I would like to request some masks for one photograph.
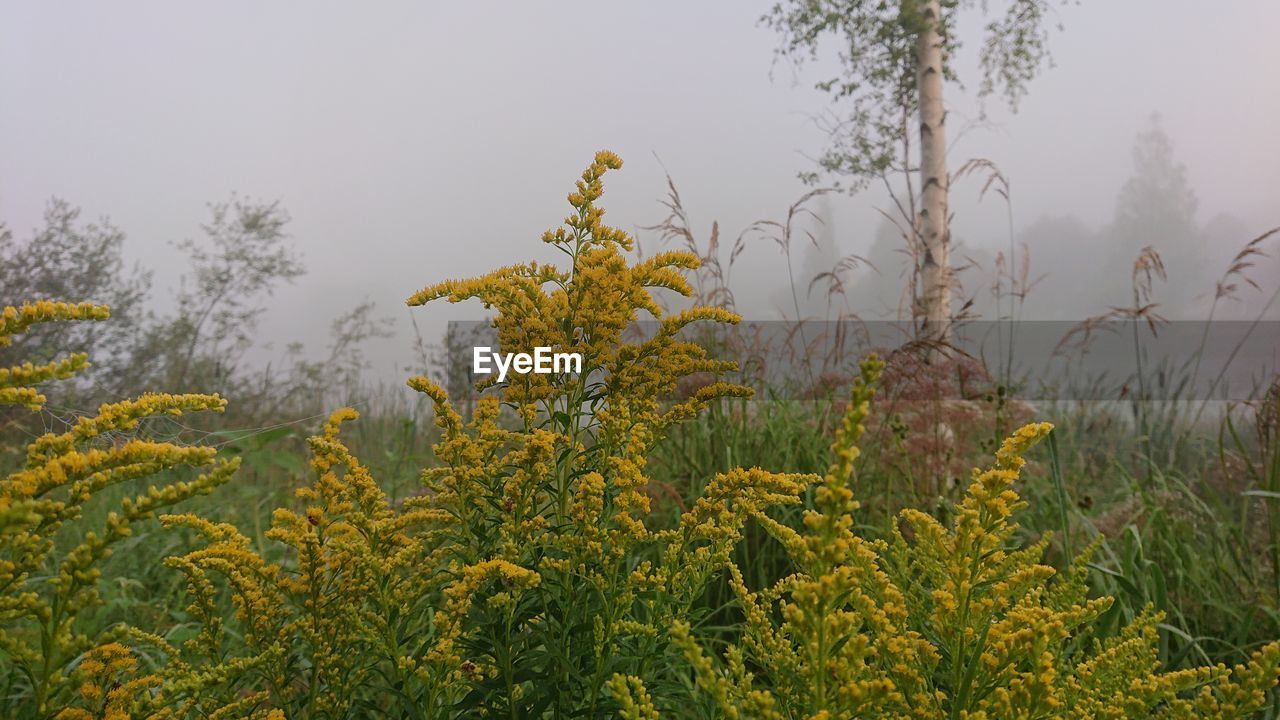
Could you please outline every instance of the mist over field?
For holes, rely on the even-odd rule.
[[[402,300],[427,283],[488,270],[496,258],[555,257],[531,241],[562,218],[564,188],[594,151],[608,147],[627,163],[608,179],[608,218],[656,249],[657,233],[640,229],[663,220],[666,171],[675,181],[700,241],[716,220],[726,243],[757,219],[780,219],[807,188],[796,175],[811,171],[825,140],[823,121],[840,108],[812,84],[838,72],[832,52],[800,67],[774,56],[777,34],[757,22],[770,2],[737,3],[285,3],[11,3],[0,9],[0,218],[18,238],[29,238],[53,196],[82,209],[82,221],[106,218],[126,234],[125,257],[156,271],[152,306],[166,308],[186,261],[173,242],[199,236],[209,203],[239,196],[279,201],[308,272],[275,291],[252,352],[257,362],[277,361],[289,341],[321,353],[331,319],[367,299],[394,322],[395,336],[373,342],[371,376],[396,382],[415,361],[412,324]],[[1167,317],[1202,320],[1206,295],[1241,245],[1280,221],[1280,146],[1272,126],[1280,111],[1280,84],[1267,81],[1280,61],[1274,38],[1280,6],[1267,0],[1216,3],[1138,1],[1055,6],[1050,46],[1054,64],[1035,78],[1015,115],[997,97],[978,102],[977,39],[963,46],[955,62],[964,86],[948,83],[951,168],[971,158],[989,158],[1011,183],[1011,208],[991,191],[979,201],[984,175],[956,180],[952,191],[953,238],[962,291],[987,318],[996,254],[1014,247],[1029,249],[1031,277],[1045,276],[1026,299],[1023,318],[1079,319],[1127,301],[1132,258],[1148,243],[1162,252],[1170,277],[1154,292]],[[801,290],[834,259],[856,253],[877,266],[848,272],[848,302],[855,312],[870,318],[900,318],[905,259],[900,235],[882,218],[891,201],[878,183],[857,194],[830,194],[809,205],[826,223],[793,251]],[[736,262],[731,279],[741,313],[759,319],[795,316],[776,246],[756,238]],[[478,306],[418,310],[418,331],[433,342],[449,319],[479,318]],[[1219,312],[1251,318],[1267,303],[1279,277],[1273,260],[1260,274],[1263,289]],[[1135,142],[1157,126],[1170,152],[1135,168]],[[819,318],[828,310],[820,288],[803,300],[802,314]],[[958,36],[981,30],[976,18]]]
[[[820,719],[1280,720],[1280,67],[1276,0],[745,0],[628,2],[90,2],[0,3],[0,720]]]

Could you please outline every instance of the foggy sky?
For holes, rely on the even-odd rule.
[[[774,62],[775,33],[756,22],[770,1],[557,2],[330,2],[7,2],[0,6],[0,217],[19,237],[30,235],[51,195],[83,207],[85,220],[107,217],[128,234],[128,256],[156,269],[161,298],[175,283],[183,261],[170,242],[197,235],[209,202],[239,195],[282,201],[310,273],[276,295],[263,327],[265,340],[321,342],[332,317],[367,297],[396,319],[401,335],[386,344],[377,371],[399,378],[412,339],[403,299],[424,285],[526,259],[552,259],[537,237],[566,213],[563,197],[597,148],[619,152],[627,167],[605,179],[608,221],[629,230],[662,220],[663,164],[678,184],[700,235],[717,219],[730,237],[755,219],[780,217],[805,188],[795,177],[824,146],[813,117],[831,106],[811,83],[835,69],[830,60],[798,69]],[[977,116],[976,21],[961,26],[959,69],[968,91],[949,85],[952,168],[970,157],[990,157],[1012,178],[1016,227],[1047,217],[1071,215],[1094,227],[1111,219],[1118,189],[1130,172],[1130,146],[1152,112],[1158,112],[1200,200],[1199,222],[1229,212],[1253,232],[1280,224],[1279,51],[1280,4],[1272,0],[1087,0],[1058,10],[1065,29],[1050,39],[1056,65],[1035,79],[1016,116],[991,100],[989,123],[955,135]],[[996,249],[1007,244],[1004,208],[989,199],[978,205],[976,180],[953,193],[954,233],[972,246]],[[885,198],[871,192],[829,200],[837,252],[864,252],[873,240]],[[778,286],[776,250],[762,246],[750,252],[734,276],[747,287]],[[478,317],[480,309],[429,306],[414,315],[428,331],[449,318]],[[767,314],[770,293],[738,296]]]

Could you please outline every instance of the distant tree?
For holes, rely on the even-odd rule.
[[[277,202],[252,201],[234,197],[228,201],[211,205],[211,220],[202,226],[203,237],[198,240],[186,239],[176,244],[188,254],[190,266],[175,297],[176,313],[156,325],[137,362],[150,364],[158,385],[166,389],[187,388],[228,393],[228,385],[237,378],[237,364],[253,343],[260,316],[266,311],[266,302],[280,283],[291,281],[305,272],[299,253],[291,244],[285,229],[290,218]]]
[[[816,197],[815,222],[811,242],[806,244],[801,264],[800,277],[804,284],[804,294],[802,298],[802,317],[831,319],[833,309],[838,314],[843,305],[842,299],[843,289],[834,270],[841,260],[837,252],[834,220],[827,195]]]
[[[879,320],[902,320],[910,316],[909,287],[913,277],[910,254],[904,246],[904,238],[896,224],[885,219],[878,224],[872,243],[867,252],[868,267],[861,269],[854,283],[850,302],[858,313],[865,318]]]
[[[375,303],[367,299],[331,321],[328,354],[322,358],[308,359],[303,356],[304,348],[297,344],[291,350],[294,358],[287,383],[289,387],[301,390],[316,400],[317,413],[324,408],[359,402],[353,394],[360,390],[364,374],[371,365],[366,350],[367,344],[374,340],[394,337],[393,319],[378,314]]]
[[[258,324],[276,288],[304,273],[301,257],[287,232],[289,216],[278,203],[234,198],[210,205],[210,216],[200,236],[175,243],[187,256],[188,264],[171,299],[153,296],[152,273],[123,261],[125,234],[108,222],[84,223],[79,209],[59,199],[49,201],[42,226],[22,240],[0,223],[0,307],[43,298],[110,305],[111,321],[99,323],[45,323],[13,338],[13,345],[0,348],[0,369],[29,361],[42,363],[69,352],[88,352],[94,360],[88,372],[60,387],[61,407],[45,406],[49,413],[37,419],[26,412],[0,412],[0,424],[25,423],[27,432],[39,432],[41,423],[61,422],[96,404],[153,390],[176,392],[197,390],[220,393],[234,400],[222,422],[254,426],[268,421],[314,415],[333,405],[352,402],[371,363],[365,349],[370,341],[392,335],[390,319],[378,315],[373,302],[363,302],[331,321],[328,352],[312,355],[299,343],[288,345],[282,362],[256,366],[243,360],[251,347],[262,348]]]
[[[14,338],[11,346],[0,348],[0,368],[28,361],[43,363],[66,351],[87,352],[95,364],[62,393],[64,398],[71,398],[73,390],[93,393],[88,402],[117,396],[136,386],[130,355],[149,318],[143,304],[152,284],[152,274],[136,265],[128,266],[123,257],[124,233],[105,219],[93,224],[82,222],[80,209],[56,197],[46,205],[42,226],[25,239],[17,240],[11,230],[0,223],[0,306],[17,306],[26,301],[45,299],[105,304],[111,307],[111,323],[46,323]]]
[[[1158,116],[1153,115],[1144,129],[1137,136],[1132,150],[1133,174],[1120,188],[1113,222],[1104,232],[1111,247],[1109,267],[1115,269],[1116,288],[1123,287],[1129,268],[1145,247],[1152,246],[1163,261],[1169,280],[1155,295],[1165,313],[1184,315],[1188,313],[1196,297],[1210,291],[1215,268],[1208,267],[1203,239],[1196,221],[1198,200],[1188,181],[1186,169],[1174,156],[1173,145],[1162,127]]]
[[[831,129],[830,143],[819,162],[822,171],[847,179],[853,189],[875,180],[884,180],[906,225],[919,279],[912,305],[913,316],[922,319],[926,338],[946,339],[951,321],[952,266],[950,256],[948,194],[951,180],[947,166],[946,110],[943,81],[957,79],[950,59],[959,44],[953,32],[959,12],[977,7],[986,12],[989,3],[973,0],[781,0],[761,19],[782,34],[781,55],[800,61],[814,58],[830,38],[836,42],[843,73],[816,84],[847,108]],[[1014,0],[988,23],[980,55],[983,75],[980,93],[983,97],[999,91],[1015,109],[1029,82],[1048,58],[1046,21],[1052,0]],[[899,172],[905,177],[906,193],[896,192],[888,177]],[[913,134],[919,138],[918,152],[912,146]],[[911,128],[918,121],[918,133]]]
[[[1024,247],[1023,259],[1028,265],[1028,283],[1031,287],[1023,305],[1023,318],[1038,320],[1081,320],[1104,311],[1107,286],[1116,294],[1127,288],[1128,275],[1113,280],[1098,272],[1098,259],[1107,257],[1106,239],[1094,228],[1088,226],[1074,216],[1043,216],[1017,233]],[[1125,263],[1126,269],[1132,261],[1131,256]]]
[[[996,256],[991,251],[979,246],[971,246],[961,238],[953,238],[952,252],[954,279],[954,291],[960,302],[959,310],[954,311],[955,319],[981,320],[999,317],[1001,309],[996,303],[994,283],[1000,270]]]

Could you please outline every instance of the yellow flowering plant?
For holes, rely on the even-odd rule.
[[[411,296],[409,304],[476,299],[497,312],[493,321],[503,353],[533,353],[540,347],[582,357],[580,373],[513,375],[503,383],[481,382],[489,388],[466,423],[440,387],[422,376],[409,383],[432,398],[443,437],[436,450],[441,466],[425,472],[430,507],[447,515],[438,556],[450,582],[435,660],[455,668],[455,679],[469,682],[465,703],[486,713],[512,717],[595,717],[619,709],[615,676],[665,677],[669,627],[679,618],[686,618],[711,577],[724,564],[749,515],[795,496],[808,479],[744,469],[716,477],[675,528],[653,527],[645,468],[649,451],[674,427],[721,397],[750,395],[746,387],[713,380],[681,403],[666,402],[681,379],[696,373],[715,379],[736,366],[710,358],[703,347],[680,337],[680,331],[695,322],[736,323],[737,316],[721,308],[701,307],[666,313],[655,298],[655,288],[692,296],[686,275],[700,260],[689,252],[665,252],[632,264],[626,258],[634,242],[626,233],[602,224],[602,175],[622,164],[613,153],[600,152],[568,198],[572,211],[562,228],[545,233],[542,239],[566,257],[565,267],[533,263],[506,267],[476,279],[439,282]],[[656,320],[656,330],[645,338],[627,334],[640,319]]]
[[[154,675],[138,682],[134,709],[148,717],[451,717],[462,715],[600,717],[622,708],[615,676],[664,677],[668,630],[678,618],[687,618],[712,574],[720,571],[750,514],[793,498],[811,479],[744,469],[717,477],[676,527],[650,527],[645,456],[666,431],[721,396],[748,394],[747,388],[716,382],[679,404],[663,401],[681,377],[694,373],[720,374],[733,365],[708,358],[704,349],[677,336],[694,321],[735,322],[735,315],[706,308],[666,315],[652,297],[652,288],[691,292],[680,271],[697,266],[695,256],[672,252],[632,265],[625,260],[631,238],[601,223],[601,176],[620,161],[601,152],[568,198],[574,210],[564,228],[543,237],[570,258],[566,269],[534,264],[509,267],[475,280],[448,281],[414,294],[409,304],[475,298],[498,310],[495,321],[503,351],[520,353],[540,346],[582,354],[585,365],[573,375],[523,375],[488,390],[465,421],[442,388],[422,376],[408,383],[431,398],[442,437],[434,449],[440,465],[424,472],[425,492],[394,507],[337,435],[341,423],[355,418],[354,410],[338,410],[311,444],[316,482],[298,493],[302,510],[276,510],[268,537],[289,547],[284,565],[268,562],[236,528],[189,514],[161,517],[165,526],[191,528],[206,540],[202,547],[167,561],[188,579],[189,611],[201,630],[180,647],[142,631],[130,633],[135,648],[158,650],[169,662]],[[658,330],[649,338],[628,343],[623,335],[642,314],[658,319]]]
[[[121,692],[110,678],[134,670],[126,650],[106,637],[93,637],[77,622],[81,613],[101,603],[99,565],[111,554],[113,545],[130,536],[134,523],[153,517],[157,511],[192,496],[207,493],[230,477],[239,462],[216,459],[214,448],[149,441],[138,434],[140,424],[150,416],[223,409],[224,401],[215,395],[149,395],[100,407],[96,415],[79,417],[66,431],[42,434],[28,445],[24,462],[0,480],[0,674],[5,678],[0,711],[5,717],[48,718],[120,717],[132,687]],[[47,400],[37,387],[40,383],[70,377],[88,365],[85,354],[74,354],[45,363],[0,369],[0,405],[17,405],[38,412]],[[0,316],[0,346],[9,344],[13,336],[40,322],[106,319],[106,306],[40,301],[4,308]],[[204,469],[196,478],[152,487],[108,514],[102,527],[88,528],[81,519],[86,505],[104,489],[181,467]]]
[[[803,518],[803,532],[784,526],[763,513],[755,516],[786,549],[798,572],[759,592],[747,588],[737,567],[728,566],[744,618],[739,639],[719,657],[707,650],[684,621],[672,632],[692,670],[705,717],[754,718],[912,718],[986,720],[1021,718],[1245,718],[1260,710],[1280,671],[1280,641],[1267,645],[1234,670],[1221,666],[1164,672],[1159,667],[1157,613],[1147,612],[1115,637],[1094,638],[1090,624],[1111,604],[1111,598],[1086,598],[1088,550],[1064,574],[1039,563],[1049,538],[1018,548],[1012,514],[1024,504],[1012,487],[1023,468],[1026,451],[1053,429],[1047,422],[1024,426],[1002,444],[991,467],[975,473],[949,527],[927,513],[907,509],[890,542],[864,540],[853,533],[856,445],[882,364],[873,357],[866,360],[832,450],[834,459]],[[616,681],[633,718],[657,716],[639,677]]]
[[[358,417],[353,409],[334,411],[318,436],[309,439],[315,483],[296,492],[303,510],[276,509],[267,538],[285,545],[288,567],[267,561],[235,527],[190,514],[161,516],[165,527],[193,529],[205,543],[185,555],[170,557],[166,563],[186,575],[190,614],[199,622],[200,632],[177,648],[158,636],[134,632],[133,643],[158,649],[170,662],[155,675],[157,690],[140,697],[137,707],[149,717],[382,717],[399,708],[405,717],[433,717],[446,698],[426,656],[433,645],[432,607],[443,598],[431,574],[430,547],[438,512],[411,502],[394,508],[368,471],[338,437],[341,424]]]

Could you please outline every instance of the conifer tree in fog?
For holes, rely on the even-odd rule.
[[[1167,271],[1168,281],[1158,290],[1156,298],[1161,314],[1172,319],[1186,319],[1194,314],[1192,310],[1197,297],[1205,294],[1213,280],[1196,218],[1198,200],[1189,183],[1186,169],[1176,158],[1172,142],[1161,126],[1158,115],[1153,115],[1136,137],[1132,149],[1132,174],[1119,189],[1113,222],[1104,232],[1109,246],[1109,266],[1115,270],[1109,280],[1111,285],[1124,288],[1129,268],[1145,247],[1150,246],[1159,254]],[[1122,304],[1121,296],[1107,296],[1115,304]]]
[[[953,276],[948,201],[951,176],[948,171],[944,80],[957,80],[951,61],[960,40],[954,33],[958,14],[969,9],[989,14],[980,51],[982,97],[999,92],[1015,110],[1030,81],[1047,59],[1047,26],[1052,4],[1051,0],[1012,0],[996,11],[984,0],[781,0],[762,20],[783,35],[779,53],[794,60],[812,59],[825,47],[835,45],[842,68],[841,75],[818,82],[817,88],[830,93],[841,108],[819,165],[825,173],[844,178],[851,190],[882,180],[893,196],[915,256],[918,285],[913,292],[913,316],[923,323],[924,338],[944,341],[949,335]],[[906,191],[895,190],[889,177],[903,174]]]

